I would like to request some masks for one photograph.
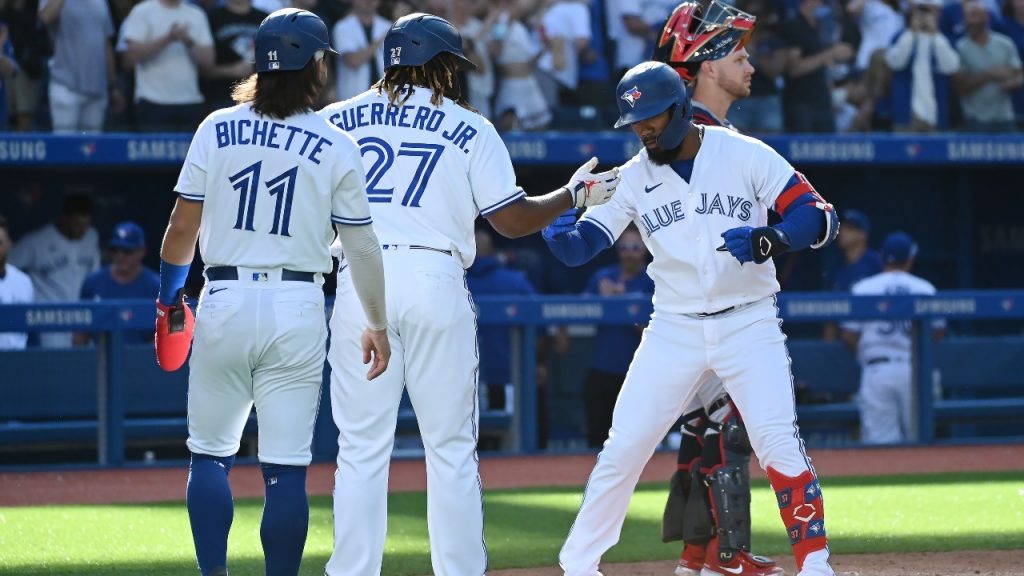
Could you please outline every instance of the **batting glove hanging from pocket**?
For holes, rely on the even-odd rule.
[[[577,208],[584,208],[604,204],[609,201],[615,192],[620,179],[618,168],[614,168],[609,171],[598,173],[592,172],[598,163],[598,159],[593,157],[575,172],[567,185],[563,187],[569,191],[573,201],[573,205]]]

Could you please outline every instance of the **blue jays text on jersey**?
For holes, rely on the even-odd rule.
[[[718,214],[746,222],[750,220],[753,203],[743,198],[725,195],[726,200],[721,199],[723,195],[716,193],[709,202],[707,193],[701,193],[701,204],[693,210],[697,215],[707,215]],[[643,225],[644,231],[648,237],[659,230],[685,218],[685,213],[681,200],[675,200],[641,215],[640,219]]]
[[[326,148],[333,145],[332,141],[310,130],[297,126],[264,120],[253,119],[224,120],[215,124],[215,131],[218,149],[230,146],[257,146],[294,152],[307,158],[315,164],[320,164],[319,154]]]
[[[395,126],[433,132],[441,131],[442,136],[467,153],[470,151],[467,145],[479,131],[461,120],[456,126],[445,129],[441,128],[447,114],[442,110],[431,106],[415,105],[404,105],[400,106],[388,105],[382,102],[373,102],[341,110],[329,116],[328,121],[342,129],[349,132],[357,128],[376,125]]]

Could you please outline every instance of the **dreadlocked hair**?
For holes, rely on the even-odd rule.
[[[444,98],[448,98],[460,106],[473,112],[480,113],[467,102],[459,76],[460,62],[454,55],[442,51],[422,66],[394,66],[387,70],[382,78],[373,85],[378,94],[387,94],[390,106],[403,106],[414,92],[416,87],[428,88],[431,92],[430,102],[435,106],[441,106]]]

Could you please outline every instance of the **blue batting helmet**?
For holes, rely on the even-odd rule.
[[[450,53],[458,59],[462,68],[475,70],[476,66],[464,55],[461,35],[456,28],[445,19],[435,15],[423,13],[413,13],[398,19],[387,33],[383,43],[385,71],[394,66],[422,66],[441,53]]]
[[[662,149],[670,150],[680,145],[689,130],[691,114],[690,97],[683,81],[674,69],[661,62],[647,61],[628,70],[618,84],[616,91],[620,116],[615,124],[617,128],[648,119],[671,110],[669,122],[658,139],[658,144]]]
[[[264,19],[256,31],[254,40],[255,50],[255,69],[256,73],[300,70],[304,68],[319,50],[337,54],[330,46],[327,27],[319,17],[308,11],[291,8],[286,8],[274,12]]]

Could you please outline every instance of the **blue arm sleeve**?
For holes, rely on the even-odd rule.
[[[595,225],[587,221],[575,222],[575,209],[570,209],[542,231],[542,235],[550,250],[560,261],[569,266],[579,266],[587,262],[611,244],[607,236]]]
[[[781,223],[774,227],[785,233],[790,243],[790,251],[797,251],[807,248],[819,240],[823,235],[827,213],[811,204],[804,204],[788,210]]]

